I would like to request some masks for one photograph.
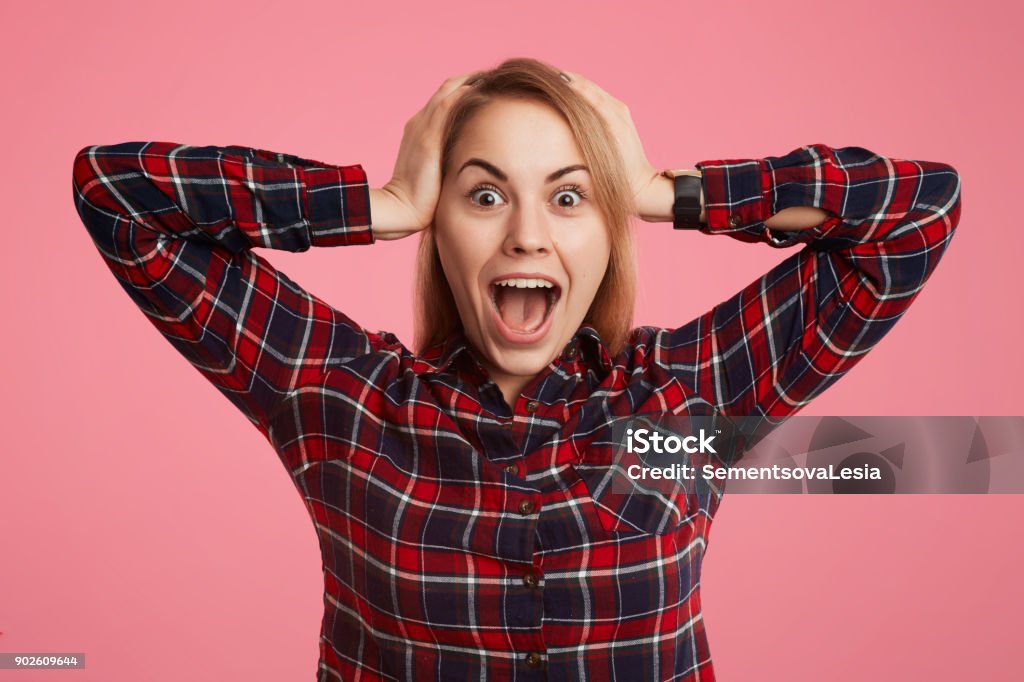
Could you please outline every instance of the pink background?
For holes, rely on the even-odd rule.
[[[0,169],[5,244],[0,253],[3,300],[3,453],[0,466],[0,651],[85,651],[87,670],[30,674],[0,671],[0,680],[312,680],[316,674],[322,581],[315,531],[284,469],[262,436],[153,329],[104,267],[73,207],[71,173],[74,152],[86,145],[141,140],[261,147],[340,164],[362,163],[375,187],[389,179],[404,124],[447,76],[494,65],[508,56],[533,56],[586,75],[630,106],[652,163],[660,167],[691,166],[699,160],[780,155],[804,144],[857,145],[891,157],[948,162],[962,174],[963,212],[959,233],[923,294],[883,344],[803,414],[896,415],[1024,415],[1020,264],[1024,235],[1017,218],[1021,180],[1019,4],[1000,2],[802,2],[627,3],[522,2],[497,6],[471,3],[221,3],[195,2],[4,3],[1,11],[4,156]],[[711,649],[720,680],[1011,680],[1022,676],[1021,496],[792,497],[739,495],[726,499],[717,517],[704,569],[703,602]],[[789,253],[640,223],[642,292],[637,323],[677,326],[735,292]],[[262,251],[279,268],[371,329],[388,329],[411,342],[411,274],[415,239],[300,254]]]

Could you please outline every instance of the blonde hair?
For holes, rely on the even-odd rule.
[[[616,143],[600,113],[564,81],[556,68],[531,58],[511,58],[493,69],[475,74],[478,80],[451,108],[442,134],[442,179],[447,171],[452,150],[466,124],[477,111],[498,98],[509,97],[536,101],[550,106],[566,120],[580,149],[594,184],[593,199],[604,216],[611,246],[608,267],[583,322],[595,328],[614,357],[628,339],[634,313],[636,284],[636,267],[630,221],[633,208],[628,179]],[[461,329],[461,322],[452,292],[443,270],[431,225],[421,233],[417,259],[415,342],[418,352],[445,340]]]

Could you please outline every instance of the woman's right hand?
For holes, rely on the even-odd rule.
[[[441,188],[441,170],[440,166],[442,129],[450,107],[467,89],[466,83],[473,73],[447,79],[423,107],[405,125],[396,163],[391,180],[380,189],[370,189],[370,210],[373,233],[376,239],[391,240],[407,237],[426,228],[433,219]]]

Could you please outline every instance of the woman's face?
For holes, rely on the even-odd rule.
[[[579,327],[594,298],[609,262],[610,246],[604,217],[593,199],[593,184],[568,124],[553,108],[538,102],[503,98],[488,104],[467,121],[452,151],[435,216],[435,237],[441,260],[467,336],[482,356],[492,374],[526,377],[539,373],[555,358]]]

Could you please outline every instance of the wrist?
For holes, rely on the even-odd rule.
[[[402,238],[418,231],[423,228],[413,225],[414,221],[411,217],[411,211],[393,192],[386,188],[370,188],[370,215],[373,232],[376,238],[385,240]]]
[[[659,173],[652,180],[645,194],[643,205],[638,206],[639,217],[646,222],[673,222],[674,186],[673,180]]]
[[[379,188],[369,188],[370,208],[370,215],[373,229],[378,235],[386,233],[389,229],[394,218],[391,206],[390,198],[384,190]]]
[[[638,207],[641,219],[650,222],[674,222],[675,186],[674,179],[663,174],[658,174],[651,184],[649,194],[650,200],[646,205]],[[695,170],[688,172],[700,180],[699,202],[700,206],[699,222],[705,225],[707,220],[703,187],[703,177],[701,171]]]

